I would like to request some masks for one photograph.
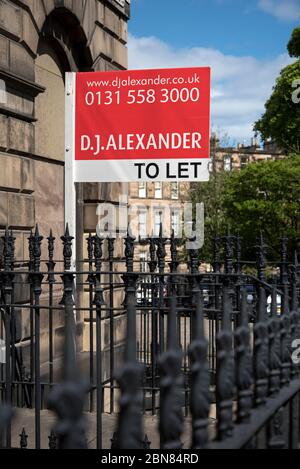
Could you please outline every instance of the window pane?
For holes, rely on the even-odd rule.
[[[224,161],[224,170],[228,172],[230,172],[232,169],[232,160],[230,155],[226,155],[228,156],[225,156]]]
[[[161,199],[162,197],[162,184],[161,182],[157,182],[156,184],[155,182],[155,198],[157,199]]]
[[[140,270],[142,273],[146,273],[147,271],[147,254],[145,253],[141,253],[140,256]]]
[[[180,214],[177,212],[173,212],[172,214],[172,218],[171,222],[172,226],[171,227],[172,231],[176,237],[180,236],[181,226]]]
[[[178,200],[179,198],[179,184],[177,183],[172,183],[171,186],[171,196],[172,200]]]
[[[156,213],[155,216],[155,223],[154,232],[154,236],[157,237],[160,235],[160,230],[162,222],[162,214],[160,213]]]
[[[147,194],[147,183],[145,182],[140,182],[139,185],[139,197],[142,198],[146,198]]]
[[[143,238],[145,238],[147,235],[147,216],[146,212],[140,212],[139,217],[139,236]]]

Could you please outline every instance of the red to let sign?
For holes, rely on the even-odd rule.
[[[161,181],[203,181],[208,179],[208,167],[210,152],[210,68],[190,68],[188,69],[174,69],[85,73],[74,74],[72,90],[70,94],[73,100],[74,166],[74,174],[75,182],[122,182],[154,180]]]

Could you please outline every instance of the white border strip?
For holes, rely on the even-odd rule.
[[[70,235],[76,239],[76,198],[74,165],[75,159],[75,107],[76,85],[76,73],[66,73],[65,111],[65,224],[69,224]],[[73,247],[72,269],[76,269],[76,241]]]
[[[209,167],[210,159],[204,159],[200,160],[194,159],[189,159],[175,160],[166,159],[162,160],[115,160],[75,161],[75,182],[135,182],[139,180],[144,181],[163,181],[174,182],[178,181],[195,182],[204,182],[209,180]],[[145,167],[141,168],[142,177],[140,179],[139,169],[135,164],[156,165],[149,169],[151,177],[147,177]],[[153,177],[156,172],[156,166],[159,171],[158,177]]]

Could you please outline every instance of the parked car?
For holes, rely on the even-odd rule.
[[[244,285],[242,288],[242,290],[247,292],[247,301],[249,305],[253,305],[254,304],[255,296],[255,289],[253,285]]]
[[[281,295],[277,294],[276,302],[277,304],[277,315],[280,316],[281,314],[282,299]],[[267,299],[267,311],[269,315],[271,315],[272,307],[272,297],[270,294]]]

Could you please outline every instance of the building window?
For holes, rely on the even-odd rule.
[[[147,213],[143,211],[139,213],[139,236],[142,238],[146,238],[147,236]]]
[[[178,211],[174,211],[173,213],[172,211],[171,222],[171,228],[173,234],[174,232],[175,237],[179,237],[181,233],[181,223],[180,214]]]
[[[249,162],[249,161],[247,156],[242,156],[241,158],[240,165],[241,169],[242,169],[246,168]]]
[[[162,183],[160,182],[156,182],[155,185],[155,199],[162,199],[163,191]]]
[[[163,220],[162,212],[156,212],[155,214],[155,218],[154,235],[155,237],[159,237],[160,233],[160,231]]]
[[[147,273],[148,268],[147,259],[147,254],[145,253],[141,253],[140,256],[140,269],[141,273]]]
[[[176,183],[171,183],[171,199],[174,200],[178,200],[179,198],[179,184],[178,182]]]
[[[232,171],[232,160],[231,155],[226,155],[224,158],[224,171],[228,172]]]
[[[147,196],[147,183],[145,182],[140,182],[139,185],[139,198],[146,198]]]

